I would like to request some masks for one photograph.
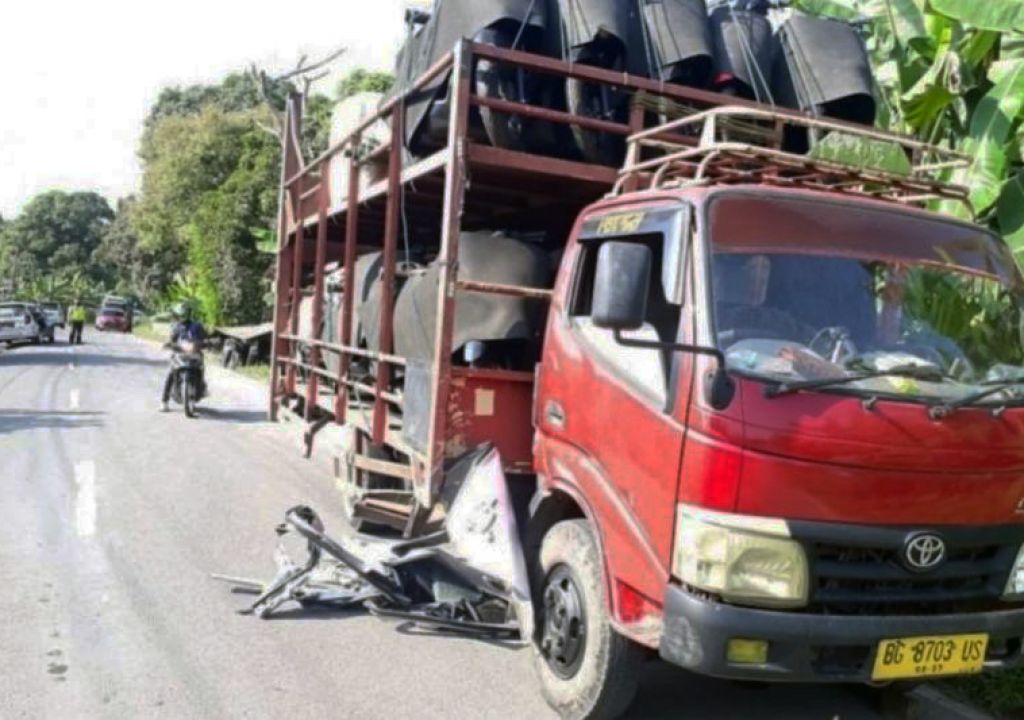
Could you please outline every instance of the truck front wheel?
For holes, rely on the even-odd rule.
[[[545,699],[565,720],[611,720],[626,712],[636,693],[639,670],[645,656],[642,649],[616,632],[611,626],[602,561],[592,529],[586,520],[570,520],[556,524],[546,534],[540,550],[536,599],[539,629],[534,663]]]

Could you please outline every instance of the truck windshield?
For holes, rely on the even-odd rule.
[[[789,384],[820,380],[826,391],[944,402],[968,399],[1003,381],[1019,379],[976,403],[1001,405],[1024,402],[1024,353],[1021,328],[1022,282],[1014,261],[1005,245],[981,229],[910,212],[814,200],[762,196],[726,196],[713,201],[710,211],[712,243],[712,285],[717,341],[732,371],[767,381]],[[873,373],[878,376],[851,382],[849,378]],[[907,367],[936,372],[907,373]]]

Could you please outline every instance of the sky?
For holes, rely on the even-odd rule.
[[[171,2],[104,0],[31,0],[7,3],[0,32],[0,87],[4,96],[0,110],[0,215],[10,220],[33,195],[51,189],[97,191],[113,202],[137,189],[140,171],[136,151],[144,118],[162,87],[215,81],[254,62],[272,72],[290,69],[304,53],[313,59],[344,45],[349,52],[333,66],[335,77],[321,84],[320,91],[331,92],[334,78],[356,66],[389,70],[403,33],[404,0],[248,0],[178,0]]]

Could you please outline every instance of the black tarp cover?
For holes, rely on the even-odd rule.
[[[705,0],[643,0],[644,14],[652,46],[660,66],[661,79],[668,80],[677,77],[699,85],[705,84],[708,79],[712,58],[712,43]],[[680,73],[680,65],[690,66]]]
[[[853,27],[840,21],[794,14],[779,29],[780,53],[776,64],[774,81],[776,100],[779,104],[807,111],[817,111],[830,114],[828,105],[841,102],[846,104],[845,110],[834,114],[850,121],[871,122],[874,117],[873,77],[867,52],[863,39]]]
[[[552,273],[548,254],[539,247],[498,234],[487,232],[468,232],[461,235],[459,247],[459,275],[460,279],[545,289],[550,287]],[[459,291],[456,297],[456,312],[453,351],[457,351],[470,341],[530,340],[538,337],[543,308],[537,301],[505,296]],[[439,269],[434,263],[425,274],[408,280],[398,299],[395,312],[395,349],[399,356],[427,361],[432,360],[437,312]]]
[[[544,31],[547,26],[547,0],[435,0],[430,21],[400,50],[396,72],[399,89],[409,87],[463,38],[472,39],[482,30],[507,22],[514,27],[524,25]],[[406,124],[406,140],[410,145],[414,143],[433,104],[446,95],[450,73],[445,73],[411,99],[407,107]]]
[[[711,11],[709,24],[714,50],[714,71],[716,76],[729,75],[739,80],[752,90],[755,98],[768,103],[773,61],[776,46],[770,21],[762,13],[737,10],[727,5],[720,5]]]
[[[635,3],[624,0],[558,0],[558,6],[565,35],[565,42],[569,49],[577,49],[592,42],[601,35],[611,35],[628,45],[632,35],[631,27],[634,15],[630,9]]]

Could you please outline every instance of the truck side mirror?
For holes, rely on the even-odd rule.
[[[600,247],[592,305],[592,321],[596,327],[616,331],[638,330],[645,321],[652,269],[652,251],[647,246],[634,243],[618,242],[609,242]]]
[[[430,11],[424,9],[411,7],[406,9],[405,16],[405,23],[410,26],[419,25],[426,25],[431,20],[432,14]]]

